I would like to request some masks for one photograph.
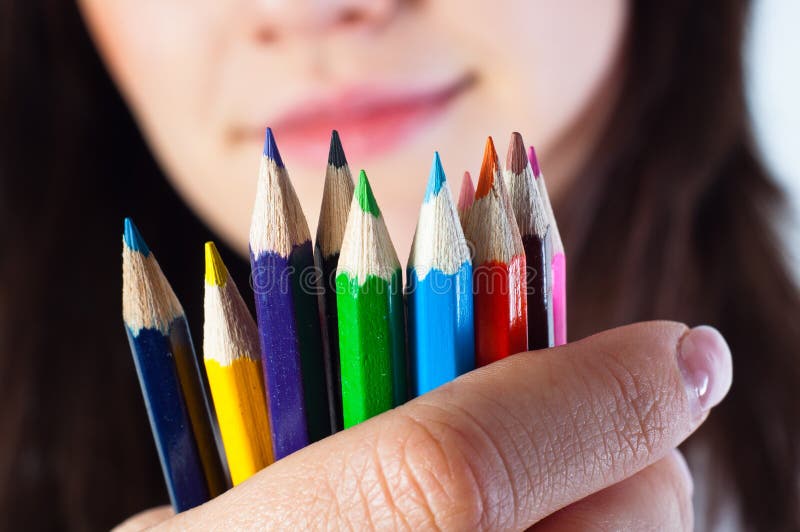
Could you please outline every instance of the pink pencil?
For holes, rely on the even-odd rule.
[[[547,190],[544,178],[533,145],[529,149],[529,159],[536,181],[542,201],[550,223],[553,254],[551,265],[552,273],[552,298],[554,333],[554,345],[558,346],[567,343],[566,257],[563,244]]]
[[[475,187],[469,172],[465,170],[463,177],[457,204],[457,209],[462,227],[466,226],[466,216],[475,199]]]

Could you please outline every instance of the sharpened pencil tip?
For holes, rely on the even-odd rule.
[[[381,214],[365,172],[362,168],[360,172],[358,184],[355,191],[355,196],[363,212],[371,214],[377,218],[381,215]]]
[[[528,159],[523,139],[520,133],[514,131],[511,138],[508,149],[506,163],[506,168],[514,174],[520,174],[525,171],[528,164]]]
[[[532,171],[535,178],[539,178],[541,175],[541,170],[535,150],[533,146],[529,146],[528,158],[532,167]]]
[[[458,209],[462,212],[471,207],[474,201],[475,193],[475,188],[470,173],[465,170],[461,185],[458,202]]]
[[[214,286],[225,286],[228,278],[228,272],[213,241],[205,242],[205,280],[207,284]]]
[[[446,178],[438,151],[434,154],[424,201],[428,202],[433,198],[439,194],[446,181]]]
[[[140,253],[146,257],[150,254],[149,248],[145,242],[138,229],[133,222],[131,218],[127,217],[124,220],[124,232],[123,236],[126,246],[132,250]]]
[[[495,176],[497,172],[499,164],[498,160],[498,156],[491,136],[489,136],[486,143],[475,196],[475,199],[479,199],[487,195],[494,185]]]
[[[264,146],[263,151],[263,155],[272,160],[276,163],[278,167],[284,167],[284,165],[273,134],[271,127],[267,127],[266,129]]]
[[[331,136],[328,160],[328,164],[338,168],[341,168],[347,165],[347,162],[338,131],[333,129]]]

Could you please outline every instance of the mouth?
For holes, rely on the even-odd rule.
[[[347,155],[360,164],[388,152],[422,131],[436,119],[444,114],[450,105],[474,85],[477,77],[470,73],[435,87],[400,91],[368,87],[347,89],[330,97],[304,100],[297,103],[288,111],[267,124],[232,129],[231,137],[234,142],[263,142],[263,130],[268,124],[275,132],[282,153],[298,163],[318,167],[327,155],[331,130],[338,130],[343,140]]]

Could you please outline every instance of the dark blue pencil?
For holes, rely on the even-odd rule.
[[[153,255],[130,219],[126,219],[123,238],[123,317],[157,449],[172,505],[176,512],[184,511],[203,503],[227,489],[227,482],[222,468],[191,338],[183,310]]]

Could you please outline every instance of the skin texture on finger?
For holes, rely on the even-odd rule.
[[[228,527],[305,528],[335,527],[413,529],[436,527],[444,529],[520,529],[530,526],[558,510],[633,475],[667,455],[701,423],[705,414],[693,416],[676,355],[688,328],[677,323],[653,322],[618,328],[556,349],[516,355],[475,371],[398,408],[306,448],[278,462],[213,501],[168,521],[165,526],[202,529],[215,522]],[[730,385],[730,354],[723,348],[721,370],[711,383],[717,403]]]
[[[150,528],[167,520],[175,515],[171,507],[166,506],[154,508],[136,514],[114,528],[112,532],[136,532]]]
[[[550,516],[532,528],[532,532],[571,532],[577,530],[585,532],[613,532],[621,530],[634,530],[642,532],[667,530],[674,531],[692,531],[694,518],[691,499],[693,485],[682,457],[676,451],[633,476],[567,507]]]

